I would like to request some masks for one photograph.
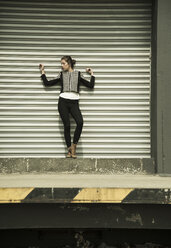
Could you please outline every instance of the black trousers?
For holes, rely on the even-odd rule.
[[[79,108],[79,100],[72,100],[59,97],[58,106],[58,110],[64,125],[64,134],[65,140],[67,147],[70,147],[71,145],[70,125],[70,120],[69,115],[71,114],[75,121],[77,125],[74,133],[73,142],[75,144],[77,144],[79,140],[82,131],[83,123],[83,118],[81,112]]]

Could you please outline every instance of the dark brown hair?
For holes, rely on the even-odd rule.
[[[76,63],[76,60],[72,59],[71,56],[64,56],[60,59],[63,60],[65,60],[71,67],[73,69]]]

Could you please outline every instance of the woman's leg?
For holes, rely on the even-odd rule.
[[[59,98],[58,106],[58,110],[64,125],[64,135],[66,144],[68,148],[71,146],[71,142],[70,127],[69,110],[67,101],[65,99]]]
[[[77,144],[81,135],[83,126],[83,118],[81,112],[79,108],[79,102],[77,101],[73,104],[72,105],[72,106],[70,110],[70,112],[72,116],[76,122],[77,125],[74,133],[73,142],[75,144]]]

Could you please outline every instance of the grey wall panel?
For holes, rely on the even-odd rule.
[[[70,55],[77,60],[76,68],[84,73],[85,77],[89,78],[85,72],[85,68],[89,66],[93,68],[96,79],[96,84],[93,91],[81,86],[80,99],[80,106],[84,119],[83,132],[78,147],[78,155],[85,157],[123,158],[130,157],[150,157],[151,148],[150,139],[150,105],[151,71],[151,1],[116,1],[59,1],[36,1],[27,2],[21,1],[0,1],[1,6],[0,15],[0,136],[0,157],[20,156],[29,157],[64,157],[66,149],[63,136],[63,126],[58,114],[57,105],[60,87],[56,86],[45,88],[40,80],[39,63],[45,64],[45,68],[48,79],[55,78],[60,70],[60,58],[64,55]],[[75,123],[71,120],[73,136]]]

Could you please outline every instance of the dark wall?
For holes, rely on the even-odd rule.
[[[156,152],[157,172],[160,173],[167,174],[171,174],[171,130],[170,132],[171,126],[171,0],[158,0],[157,3],[157,34],[156,32],[157,42],[156,46],[157,50],[156,73],[156,95],[157,99],[156,104],[157,119],[156,136],[157,134],[156,144],[157,154]]]

